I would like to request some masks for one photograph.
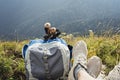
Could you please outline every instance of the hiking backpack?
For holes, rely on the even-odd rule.
[[[59,43],[61,42],[54,41],[53,42],[47,43],[36,43],[28,47],[26,51],[25,57],[25,61],[26,75],[27,80],[61,80],[65,79],[67,75],[69,70],[69,66],[70,54],[68,47],[66,45]]]

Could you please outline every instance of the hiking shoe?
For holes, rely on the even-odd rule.
[[[87,70],[90,75],[95,78],[97,78],[101,71],[102,66],[102,62],[100,58],[96,56],[94,56],[89,59],[88,60],[87,66]]]
[[[78,42],[77,42],[73,48],[73,61],[74,59],[73,65],[75,65],[79,63],[85,67],[86,69],[87,67],[86,68],[87,60],[87,53],[88,55],[87,44],[82,40]]]
[[[77,73],[76,74],[77,70],[79,71],[80,68],[86,70],[87,68],[86,63],[87,65],[87,56],[88,52],[86,43],[82,40],[78,42],[77,42],[73,48],[73,52],[72,55],[73,53],[73,58],[74,62],[73,63],[73,67],[72,67],[70,72],[69,75],[68,80],[74,80],[78,78],[75,77]],[[77,68],[79,69],[76,70],[75,71],[76,68],[76,66],[78,66]],[[78,65],[79,63],[81,65],[79,66]]]

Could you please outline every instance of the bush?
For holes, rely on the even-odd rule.
[[[106,68],[107,67],[105,71],[106,71],[106,73],[107,75],[109,71],[112,70],[115,65],[118,64],[119,61],[117,59],[117,55],[119,60],[120,58],[120,57],[117,52],[120,48],[118,47],[116,47],[118,46],[114,44],[114,42],[105,41],[102,43],[101,44],[98,50],[97,51],[97,56],[99,56],[102,60],[102,62],[105,66],[106,64]],[[119,49],[118,50],[118,48],[119,48]]]
[[[0,74],[1,72],[0,76],[0,80],[5,80],[11,77],[13,73],[11,63],[12,65],[12,60],[7,58],[0,57]]]
[[[24,61],[21,54],[21,48],[23,47],[20,47],[20,45],[21,46],[23,46],[19,44],[21,43],[11,42],[1,42],[0,49],[0,74],[1,72],[0,76],[0,80],[25,80],[25,74]],[[19,49],[18,50],[18,46],[19,46]]]

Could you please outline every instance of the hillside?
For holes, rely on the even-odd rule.
[[[72,33],[78,32],[77,33],[77,34],[82,35],[87,35],[89,32],[89,30],[92,30],[95,34],[100,35],[109,35],[116,34],[120,34],[120,25],[119,21],[120,23],[120,18],[107,18],[101,19],[103,18],[99,19],[95,19],[88,21],[78,21],[67,24],[60,26],[60,30],[61,29],[66,32],[69,33],[73,32]]]
[[[85,32],[90,29],[91,29],[97,33],[99,30],[100,34],[104,32],[104,31],[113,28],[111,29],[115,30],[120,27],[119,25],[120,19],[120,4],[119,6],[120,0],[75,0],[77,1],[71,0],[52,0],[52,2],[48,0],[45,1],[41,0],[34,0],[36,1],[30,0],[0,0],[0,29],[0,39],[14,40],[17,35],[20,38],[18,39],[32,38],[37,37],[41,37],[43,34],[44,33],[43,28],[44,23],[49,21],[54,26],[58,28],[63,32],[68,32],[66,33],[72,32],[70,33],[79,32],[83,34],[87,34],[83,32]],[[100,21],[102,23],[99,27],[98,25]],[[110,24],[108,23],[111,23],[111,19],[112,20],[112,24]],[[69,32],[68,29],[68,28],[70,28]],[[109,24],[109,26],[107,25],[108,24]]]
[[[105,37],[101,36],[97,37],[96,36],[92,34],[92,35],[90,34],[89,36],[85,37],[83,36],[79,37],[75,37],[71,35],[64,36],[61,38],[64,38],[67,42],[68,44],[73,45],[78,41],[80,40],[84,40],[87,44],[88,48],[88,58],[89,58],[94,55],[96,55],[100,57],[104,65],[106,66],[105,73],[107,75],[109,71],[113,69],[113,68],[120,60],[120,35],[115,35],[111,37]],[[25,80],[25,70],[24,61],[22,57],[21,52],[23,45],[28,43],[30,41],[28,40],[24,41],[18,42],[13,41],[11,43],[10,41],[8,42],[1,42],[0,40],[0,73],[3,73],[1,74],[0,75],[0,80]]]

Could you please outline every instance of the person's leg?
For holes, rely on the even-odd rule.
[[[87,66],[87,70],[88,71],[84,70],[85,69],[81,67],[81,70],[79,66],[79,68],[77,67],[79,69],[75,69],[77,70],[76,73],[77,71],[76,75],[78,76],[78,80],[98,80],[100,79],[96,79],[101,71],[102,63],[101,59],[99,57],[95,56],[91,57],[88,61]],[[103,79],[102,78],[102,80],[103,80]]]
[[[81,70],[85,71],[87,68],[87,64],[86,66],[87,62],[87,56],[88,52],[86,43],[84,41],[80,41],[76,43],[74,47],[73,45],[73,61],[74,59],[73,65],[69,73],[68,80],[76,80],[78,79],[77,73],[78,73],[80,69]],[[79,65],[79,66],[78,67],[78,65]],[[75,76],[76,76],[76,77],[75,78]],[[76,79],[76,78],[77,78],[77,79]]]
[[[111,70],[106,78],[106,80],[120,80],[120,61],[119,64],[114,67],[112,71]]]
[[[87,66],[87,70],[90,75],[95,78],[97,78],[101,71],[102,66],[102,62],[100,58],[96,56],[94,56],[89,59],[88,60]]]
[[[96,79],[90,76],[86,71],[82,70],[81,69],[78,73],[78,80],[96,80]]]

